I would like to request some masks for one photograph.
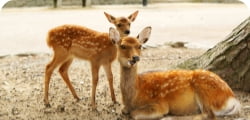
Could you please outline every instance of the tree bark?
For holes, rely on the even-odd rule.
[[[226,38],[226,39],[219,43],[214,47],[205,52],[204,54],[198,57],[192,58],[178,65],[179,68],[190,69],[206,69],[212,71],[216,73],[228,83],[231,88],[250,92],[250,17],[248,17],[248,18],[235,28]]]
[[[58,1],[57,0],[53,0],[53,7],[56,8],[57,8],[57,3]]]
[[[82,0],[82,7],[87,7],[91,6],[91,0]]]

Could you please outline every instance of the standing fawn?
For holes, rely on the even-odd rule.
[[[128,113],[135,119],[157,119],[162,117],[167,114],[178,115],[184,115],[202,113],[201,116],[207,116],[203,118],[215,119],[215,116],[237,114],[240,110],[240,105],[239,101],[235,98],[234,94],[231,89],[220,77],[213,73],[208,71],[202,70],[182,70],[162,71],[148,72],[140,74],[137,74],[137,63],[140,59],[141,51],[141,45],[148,41],[151,31],[151,27],[146,27],[136,38],[132,37],[124,37],[120,39],[118,33],[114,28],[110,28],[110,38],[116,42],[117,46],[118,60],[120,64],[121,72],[120,84],[122,95],[122,99],[124,106],[122,113]]]
[[[117,18],[105,12],[104,13],[107,18],[109,21],[111,23],[115,25],[117,31],[119,31],[120,36],[123,37],[128,36],[130,33],[130,23],[134,21],[136,19],[138,12],[139,11],[135,11],[135,12],[131,14],[131,15],[126,18],[127,17],[119,17]]]
[[[93,108],[97,107],[96,106],[95,101],[96,88],[98,81],[98,75],[100,66],[103,66],[108,80],[111,94],[112,101],[116,102],[113,86],[113,77],[111,67],[112,60],[113,62],[116,57],[117,53],[116,47],[114,43],[109,37],[108,33],[103,33],[92,30],[85,27],[74,25],[64,25],[54,28],[48,32],[47,41],[48,46],[52,48],[54,52],[53,60],[46,66],[45,77],[45,90],[44,101],[46,106],[50,106],[48,98],[49,85],[51,76],[55,68],[59,67],[59,72],[65,82],[69,88],[74,97],[78,100],[80,100],[76,93],[69,79],[68,73],[68,69],[73,61],[74,57],[90,61],[92,73],[92,94],[91,103]],[[138,13],[138,10],[128,17],[120,17],[116,18],[106,13],[104,14],[110,22],[116,25],[117,30],[119,31],[121,35],[125,36],[129,34],[130,30],[130,23],[134,21]]]

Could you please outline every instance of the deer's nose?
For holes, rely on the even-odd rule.
[[[139,61],[140,59],[140,57],[138,56],[134,56],[132,57],[133,61]]]
[[[130,35],[130,31],[128,30],[127,29],[124,33],[128,35],[129,33]]]

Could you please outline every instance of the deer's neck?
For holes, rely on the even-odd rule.
[[[132,108],[133,104],[133,100],[136,94],[136,89],[135,91],[136,86],[137,74],[137,66],[131,67],[133,68],[122,67],[121,65],[121,79],[120,84],[122,95],[122,99],[125,106],[126,107],[129,109],[134,109]]]

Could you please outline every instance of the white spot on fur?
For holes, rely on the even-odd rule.
[[[162,97],[165,97],[165,94],[164,93],[160,93],[161,98]]]
[[[169,84],[168,83],[164,83],[161,87],[161,89],[166,88]]]
[[[201,72],[208,72],[205,70],[201,70]]]
[[[205,78],[203,75],[200,79],[204,80]]]
[[[174,88],[172,89],[170,89],[169,92],[173,92],[177,89]]]
[[[209,76],[214,78],[216,76],[213,74],[209,74]]]
[[[178,90],[179,88],[179,86],[175,86],[177,87],[174,89]]]

